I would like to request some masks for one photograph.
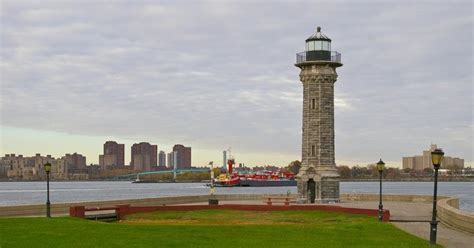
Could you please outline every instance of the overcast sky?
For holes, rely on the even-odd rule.
[[[97,163],[105,140],[115,140],[126,145],[126,162],[130,162],[130,145],[144,140],[158,145],[158,149],[169,152],[173,144],[180,143],[193,147],[193,165],[205,165],[209,160],[222,161],[222,150],[231,147],[237,161],[250,165],[274,164],[283,166],[301,157],[302,87],[295,64],[295,54],[304,50],[304,41],[321,25],[323,33],[332,39],[332,49],[341,52],[344,66],[338,69],[339,78],[335,85],[336,160],[338,164],[363,165],[383,159],[391,166],[400,166],[402,157],[420,154],[434,142],[445,150],[446,155],[465,158],[467,165],[472,165],[474,149],[473,138],[473,1],[251,1],[215,2],[185,1],[11,1],[1,0],[0,76],[1,153],[15,153],[30,156],[37,152],[58,157],[75,151],[86,155],[88,163]]]

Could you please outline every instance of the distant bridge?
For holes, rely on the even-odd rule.
[[[210,168],[191,168],[189,169],[180,169],[172,170],[152,171],[147,171],[128,174],[115,176],[111,179],[118,180],[129,180],[138,179],[141,177],[139,176],[158,174],[164,174],[173,173],[173,179],[176,180],[177,174],[189,173],[204,172],[210,172]]]

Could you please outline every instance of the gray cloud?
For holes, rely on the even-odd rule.
[[[471,1],[439,2],[328,2],[228,3],[183,1],[156,3],[151,1],[131,2],[85,1],[29,3],[3,0],[1,11],[1,125],[80,134],[112,136],[138,140],[151,139],[168,143],[185,142],[207,149],[222,149],[231,145],[242,151],[287,153],[299,158],[301,125],[301,85],[298,80],[298,68],[294,67],[295,53],[304,50],[304,39],[314,31],[316,25],[321,25],[324,32],[333,39],[333,49],[342,52],[344,66],[338,70],[339,79],[336,85],[336,154],[341,160],[370,161],[382,156],[388,160],[400,160],[400,156],[413,154],[428,146],[430,141],[436,142],[452,154],[473,161],[472,6]]]

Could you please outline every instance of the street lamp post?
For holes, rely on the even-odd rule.
[[[377,169],[379,173],[379,189],[380,187],[379,196],[379,200],[378,217],[380,222],[382,222],[383,218],[383,214],[382,195],[382,174],[384,169],[385,163],[384,163],[381,158],[378,163],[377,161]]]
[[[436,207],[437,201],[437,189],[438,169],[439,169],[444,156],[444,152],[440,149],[435,149],[435,150],[431,152],[432,161],[435,172],[434,185],[433,205],[432,218],[432,219],[430,223],[430,244],[434,245],[435,243],[436,245],[437,231],[437,224],[438,224],[436,219],[437,213]]]
[[[210,192],[211,196],[214,195],[215,191],[214,186],[214,174],[213,161],[211,161],[210,163],[209,161],[210,169]]]
[[[213,161],[209,162],[210,168],[210,172],[211,176],[210,181],[210,198],[208,200],[209,205],[218,205],[218,200],[214,194],[215,192],[214,184],[214,180]]]
[[[50,207],[49,187],[49,176],[51,168],[51,164],[48,162],[44,165],[45,173],[46,171],[47,185],[47,194],[46,211],[46,216],[47,218],[51,218]]]

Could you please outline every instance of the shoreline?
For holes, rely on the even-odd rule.
[[[209,197],[209,194],[203,194],[189,195],[183,194],[185,195],[169,195],[154,197],[132,198],[122,198],[102,200],[89,200],[67,201],[59,201],[52,204],[52,205],[65,206],[63,205],[92,204],[114,204],[112,203],[120,204],[137,201],[141,203],[143,201],[162,199],[177,199],[184,198],[188,199],[197,197],[202,201],[202,197]],[[401,199],[405,202],[418,202],[431,203],[433,195],[423,194],[416,194],[384,193],[383,196],[384,201],[397,201]],[[378,201],[379,194],[367,192],[341,192],[341,202],[348,201]],[[286,194],[278,194],[274,193],[266,194],[256,193],[252,194],[230,193],[224,193],[220,194],[216,194],[213,196],[224,196],[232,198],[235,196],[244,196],[252,199],[259,196],[270,195],[286,196]],[[458,210],[474,215],[474,211],[460,208],[460,202],[462,198],[456,196],[438,195],[438,201],[443,199],[454,198],[459,200],[456,204]],[[0,205],[0,211],[2,208],[17,207],[21,207],[44,206],[44,203],[28,203],[28,204]],[[172,204],[177,203],[172,201]],[[183,202],[179,202],[180,205]]]
[[[120,199],[77,201],[52,203],[51,206],[53,210],[59,207],[67,207],[80,204],[90,206],[107,206],[121,204],[136,204],[141,205],[160,204],[184,204],[200,202],[206,202],[211,195],[209,194],[198,194],[196,195],[179,195],[142,198],[128,198]],[[383,201],[398,201],[407,202],[430,203],[432,202],[432,196],[423,194],[401,194],[397,193],[391,194],[388,193],[383,195]],[[229,194],[223,193],[225,194],[214,194],[213,196],[221,201],[233,201],[260,200],[269,195],[274,196],[287,196],[287,194]],[[378,201],[380,195],[371,193],[340,193],[340,202]],[[31,204],[9,205],[0,206],[0,209],[14,208],[10,211],[17,211],[16,207],[25,208],[36,207],[42,209],[45,204],[40,203],[36,204]],[[438,200],[450,198],[449,196],[438,195]],[[324,203],[327,204],[337,204],[335,203]],[[64,211],[64,213],[68,212],[68,209]],[[0,216],[5,213],[0,212]]]

